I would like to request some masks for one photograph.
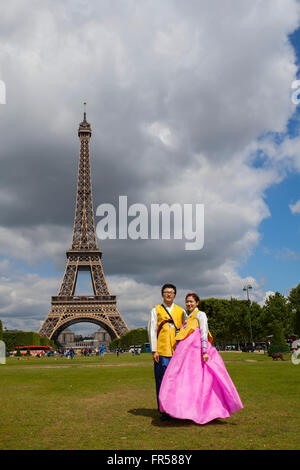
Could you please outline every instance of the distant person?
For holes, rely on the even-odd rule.
[[[299,338],[298,340],[296,335],[294,335],[290,338],[292,338],[292,342],[291,347],[292,352],[296,351],[299,347],[300,349],[300,340]]]
[[[186,305],[188,316],[180,331],[176,336],[177,347],[171,361],[165,373],[160,387],[159,400],[160,410],[175,418],[191,420],[198,424],[204,424],[218,418],[228,418],[232,414],[243,408],[242,402],[219,353],[211,344],[212,337],[208,329],[207,315],[198,309],[199,299],[198,295],[190,292],[186,297]]]
[[[185,318],[185,312],[183,308],[175,304],[174,301],[176,294],[176,287],[172,284],[165,284],[161,290],[163,300],[162,304],[154,306],[151,311],[148,326],[148,335],[154,363],[154,373],[156,385],[156,392],[158,411],[159,409],[159,403],[158,399],[161,383],[166,370],[174,353],[176,343],[175,338],[176,331],[180,329]],[[165,413],[161,413],[160,420],[164,421],[168,419],[168,415]]]
[[[102,361],[104,359],[105,347],[104,345],[100,345],[100,355]]]

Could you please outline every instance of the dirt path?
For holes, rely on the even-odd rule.
[[[140,363],[132,363],[110,364],[70,364],[58,365],[60,364],[54,365],[39,365],[33,366],[29,365],[19,366],[14,367],[14,369],[44,369],[63,368],[67,368],[98,367],[132,367],[145,366],[147,365],[152,366],[152,364],[148,362],[142,362]],[[249,362],[260,362],[252,359],[246,359],[244,360],[224,360],[224,363]]]
[[[109,367],[136,366],[134,367],[141,365],[149,365],[148,361],[141,363],[135,363],[109,364],[84,364],[57,365],[43,365],[29,366],[31,365],[17,366],[12,369],[43,369],[62,368],[70,368],[75,367],[73,368],[90,367]]]

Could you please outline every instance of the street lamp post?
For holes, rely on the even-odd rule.
[[[249,290],[253,288],[252,287],[249,283],[248,285],[244,286],[243,291],[245,291],[247,292],[248,306],[249,319],[250,329],[250,338],[251,344],[253,347],[253,338],[252,331],[251,318],[250,307]]]

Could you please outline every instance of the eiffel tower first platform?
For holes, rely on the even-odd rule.
[[[97,324],[106,330],[113,339],[127,332],[128,328],[116,306],[116,296],[110,294],[104,273],[101,261],[102,252],[97,245],[94,218],[90,164],[90,156],[89,147],[91,135],[91,126],[86,120],[86,113],[84,109],[84,118],[79,127],[78,134],[80,141],[76,205],[72,244],[71,249],[66,252],[67,260],[64,276],[59,289],[58,295],[52,297],[51,308],[38,333],[55,341],[63,330],[73,324],[81,322],[89,322]],[[74,295],[79,270],[90,272],[94,295],[78,296]]]

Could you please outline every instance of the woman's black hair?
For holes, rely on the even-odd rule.
[[[197,294],[192,292],[193,293],[188,293],[185,298],[185,301],[188,297],[192,296],[190,297],[193,297],[196,302],[199,303],[200,299],[198,295]]]

